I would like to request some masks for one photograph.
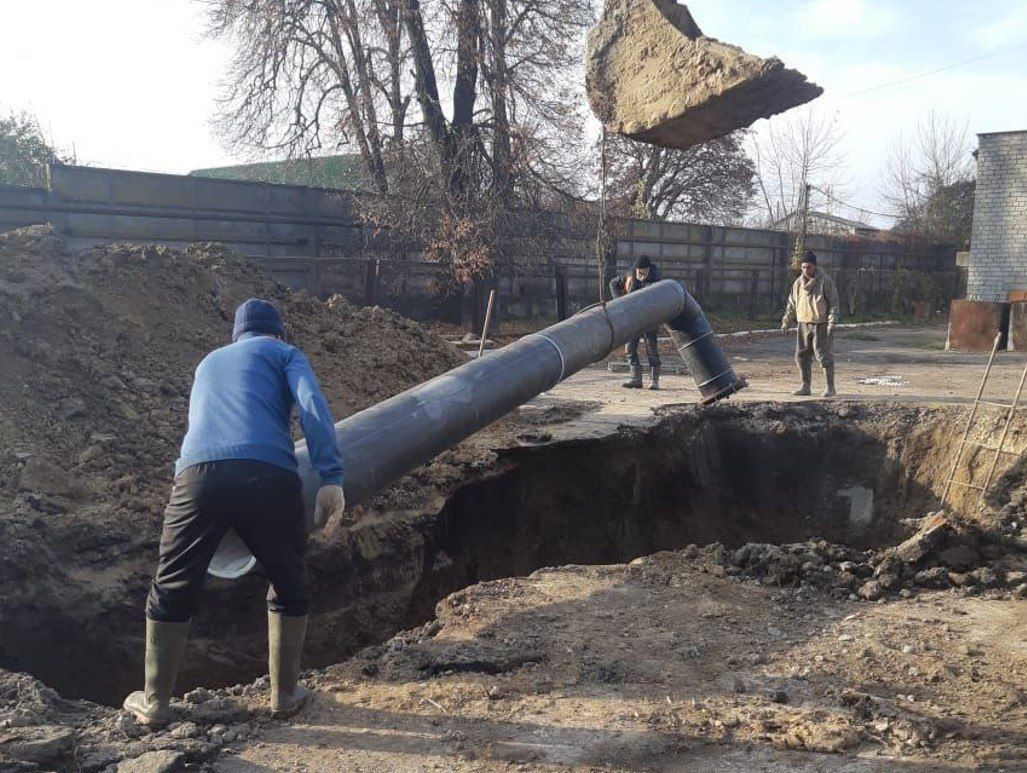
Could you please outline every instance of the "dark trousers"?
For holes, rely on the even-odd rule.
[[[305,560],[306,537],[300,479],[295,473],[275,465],[249,460],[222,460],[194,465],[182,471],[175,480],[169,503],[165,510],[158,565],[146,604],[146,616],[155,621],[180,622],[191,619],[204,583],[208,566],[222,537],[229,528],[234,528],[263,568],[270,582],[268,609],[289,616],[306,615],[309,607],[308,584]]]
[[[797,366],[802,374],[808,373],[812,365],[812,359],[815,357],[822,367],[826,369],[833,365],[832,338],[827,332],[827,323],[798,323],[797,332],[795,358]]]
[[[658,329],[653,329],[645,332],[641,338],[636,338],[628,341],[625,348],[629,364],[634,367],[640,365],[639,354],[639,344],[642,337],[645,341],[648,360],[650,367],[661,367],[661,362],[658,347]]]

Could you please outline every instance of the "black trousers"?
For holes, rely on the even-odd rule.
[[[658,329],[652,329],[645,332],[642,337],[645,341],[648,360],[650,367],[661,367],[661,361],[658,346]],[[628,357],[629,365],[636,366],[640,365],[639,354],[639,348],[640,338],[635,338],[628,341],[625,348]]]
[[[267,599],[269,609],[287,616],[306,615],[309,607],[308,582],[305,561],[306,536],[300,479],[295,473],[275,465],[249,460],[221,460],[190,466],[176,477],[169,502],[165,510],[157,570],[147,599],[146,616],[155,621],[180,622],[191,619],[206,577],[206,570],[222,537],[229,528],[234,528],[263,568],[270,582]]]

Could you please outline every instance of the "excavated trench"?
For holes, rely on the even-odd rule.
[[[450,592],[482,580],[524,574],[549,565],[620,562],[661,550],[719,541],[731,546],[749,542],[791,542],[816,537],[867,548],[891,543],[901,518],[922,515],[937,505],[938,485],[947,472],[963,412],[958,408],[809,404],[743,405],[669,411],[652,428],[624,430],[600,439],[572,440],[501,449],[495,462],[484,467],[469,466],[460,481],[443,492],[425,489],[424,507],[401,511],[370,507],[357,527],[315,540],[310,557],[314,599],[306,662],[312,668],[341,660],[361,647],[385,640],[399,630],[431,619],[435,604]],[[134,557],[138,570],[128,598],[110,598],[105,616],[73,626],[66,620],[61,638],[40,637],[25,643],[21,666],[67,695],[115,703],[141,676],[142,628],[138,611],[152,557]],[[235,684],[266,673],[264,580],[256,573],[239,582],[211,581],[193,629],[189,654],[178,687]]]

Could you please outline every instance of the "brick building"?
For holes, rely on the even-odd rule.
[[[986,301],[1005,301],[1010,290],[1027,290],[1027,130],[978,134],[976,189],[967,288],[968,299]]]

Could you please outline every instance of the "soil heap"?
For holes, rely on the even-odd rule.
[[[152,572],[162,511],[187,417],[188,395],[194,369],[206,352],[229,341],[234,308],[244,299],[255,296],[272,299],[282,311],[290,340],[307,352],[337,420],[467,361],[457,349],[409,320],[381,308],[357,308],[338,295],[325,303],[271,280],[260,268],[232,256],[218,244],[195,244],[182,251],[162,246],[110,245],[72,254],[47,225],[0,234],[0,405],[0,581],[6,588],[0,608],[0,665],[30,671],[67,690],[61,663],[36,663],[34,636],[70,636],[83,647],[90,628],[116,630],[132,616],[140,618],[147,573]],[[100,672],[73,685],[71,694],[95,694],[86,682],[103,680]],[[122,657],[105,649],[99,636],[96,647],[107,658]],[[114,608],[125,617],[111,619]]]

